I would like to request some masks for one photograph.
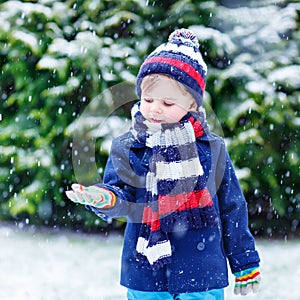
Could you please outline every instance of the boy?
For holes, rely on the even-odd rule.
[[[200,53],[198,41],[194,33],[186,29],[181,29],[173,32],[170,36],[168,42],[160,46],[150,54],[142,65],[137,76],[136,91],[141,100],[132,107],[132,126],[129,132],[113,141],[102,184],[87,187],[77,184],[72,184],[72,191],[66,191],[67,195],[72,201],[86,205],[98,215],[112,217],[127,216],[122,257],[121,284],[128,288],[127,299],[224,299],[224,289],[228,284],[227,259],[236,278],[235,293],[245,295],[252,291],[256,292],[260,281],[259,264],[260,259],[255,247],[254,240],[248,229],[246,202],[242,193],[231,162],[222,139],[210,132],[201,107],[203,99],[207,69]]]

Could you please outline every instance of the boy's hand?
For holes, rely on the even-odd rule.
[[[258,291],[261,278],[258,268],[251,268],[240,272],[234,273],[235,277],[235,283],[234,292],[237,296],[239,294],[243,295],[246,295],[251,292],[255,293]]]
[[[111,208],[115,205],[116,201],[116,197],[114,193],[107,189],[101,187],[93,186],[86,187],[79,184],[72,184],[72,190],[66,192],[67,197],[72,201],[76,203],[80,203],[80,204],[93,206],[100,209],[104,209]]]

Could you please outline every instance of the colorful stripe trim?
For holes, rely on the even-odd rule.
[[[177,67],[179,69],[183,71],[193,78],[193,79],[197,81],[197,82],[201,88],[202,91],[204,91],[205,87],[206,84],[204,79],[199,72],[195,71],[197,70],[191,66],[191,65],[184,62],[183,61],[171,58],[157,57],[152,57],[148,59],[143,63],[142,67],[148,64],[155,63],[161,63],[166,64]]]
[[[235,280],[236,283],[241,283],[247,281],[251,281],[255,278],[260,275],[260,271],[257,269],[254,270],[250,273],[240,277],[237,277]]]

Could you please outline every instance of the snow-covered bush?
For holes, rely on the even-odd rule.
[[[299,40],[299,4],[295,1],[242,1],[236,6],[230,1],[139,1],[135,0],[119,1],[69,0],[65,1],[39,0],[35,1],[5,1],[0,7],[0,88],[1,92],[0,113],[0,218],[25,221],[31,224],[68,225],[72,224],[89,228],[103,224],[83,208],[69,203],[63,193],[75,179],[72,158],[74,126],[86,107],[106,89],[125,81],[133,81],[140,65],[147,54],[164,41],[175,27],[189,27],[194,30],[200,41],[200,49],[208,65],[207,100],[221,122],[230,153],[241,176],[240,180],[249,204],[253,232],[271,234],[273,230],[280,228],[294,231],[299,228],[300,210],[300,189],[298,183],[300,162],[299,151],[300,100]],[[97,167],[101,176],[107,156],[107,135],[97,135],[97,117],[100,123],[111,108],[112,102],[103,100],[94,117],[86,120],[96,144]],[[120,111],[122,118],[129,116],[129,104]],[[92,179],[87,170],[86,179]]]

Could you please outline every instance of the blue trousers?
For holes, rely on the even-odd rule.
[[[146,292],[129,289],[128,290],[127,295],[127,299],[130,300],[185,300],[224,300],[224,289],[217,289],[203,292],[189,293],[171,294],[167,292]]]

